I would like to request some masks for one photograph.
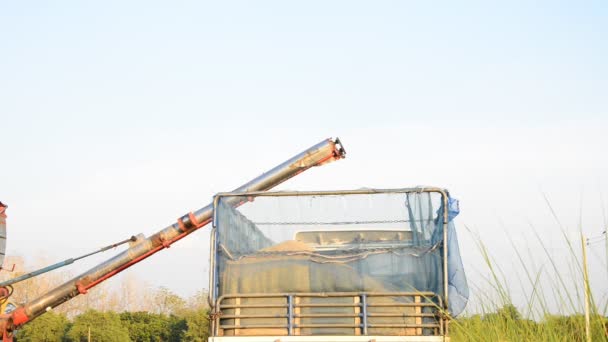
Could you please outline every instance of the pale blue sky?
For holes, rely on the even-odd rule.
[[[298,2],[193,2],[112,1],[0,2],[0,200],[9,204],[9,254],[49,254],[53,260],[72,256],[139,232],[150,234],[185,212],[206,204],[215,192],[229,190],[325,137],[341,136],[349,153],[348,159],[302,175],[281,187],[295,189],[354,188],[362,186],[398,187],[425,184],[447,187],[462,201],[461,228],[465,224],[478,232],[508,265],[511,253],[504,242],[502,223],[516,240],[526,243],[530,221],[549,237],[559,235],[542,199],[541,189],[548,194],[570,230],[577,231],[581,195],[583,199],[584,228],[589,235],[599,235],[604,224],[598,200],[602,192],[608,200],[608,136],[608,4],[604,2],[405,2],[306,1]],[[168,286],[184,296],[206,286],[207,233],[200,233],[132,270],[154,286]],[[472,270],[483,268],[463,227],[461,237],[471,282],[482,278]],[[595,289],[607,288],[606,261],[597,257]],[[591,251],[603,258],[603,248]],[[606,300],[606,291],[597,295]]]

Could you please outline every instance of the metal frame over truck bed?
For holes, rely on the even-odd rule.
[[[441,213],[437,213],[439,222],[443,225],[443,242],[448,240],[448,193],[445,189],[426,187],[427,188],[371,189],[340,191],[272,192],[220,193],[214,199],[214,213],[211,243],[209,301],[212,308],[210,342],[277,342],[309,342],[322,341],[347,342],[372,341],[376,342],[417,341],[448,341],[448,293],[447,244],[441,244],[441,276],[437,285],[442,293],[410,291],[406,292],[319,292],[293,293],[288,292],[268,293],[219,293],[220,283],[218,257],[223,246],[218,246],[217,214],[220,201],[224,201],[232,206],[238,206],[257,197],[330,196],[341,195],[406,194],[427,192],[438,193],[441,197]],[[403,318],[403,324],[392,321],[377,323],[379,318]],[[315,330],[330,332],[324,335],[310,333]],[[378,301],[379,298],[393,298],[392,302]],[[391,306],[391,313],[380,310]],[[346,328],[350,333],[342,334]],[[335,319],[342,319],[337,325]],[[263,331],[269,332],[266,336]]]

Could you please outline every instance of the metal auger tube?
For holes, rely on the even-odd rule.
[[[0,316],[0,327],[3,331],[3,342],[12,341],[13,333],[15,329],[51,309],[81,294],[85,294],[89,289],[129,267],[165,248],[207,224],[211,221],[213,213],[213,205],[210,204],[196,211],[188,213],[169,226],[146,238],[141,235],[131,247],[80,275],[16,309],[10,314]],[[324,164],[345,157],[345,152],[339,140],[326,139],[238,188],[232,192],[266,191],[312,167]]]

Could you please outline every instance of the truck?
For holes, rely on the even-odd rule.
[[[209,342],[295,342],[332,341],[341,342],[376,341],[445,341],[449,339],[449,320],[465,307],[468,294],[452,218],[458,213],[458,204],[445,189],[430,187],[387,189],[364,189],[340,191],[294,191],[268,192],[271,188],[310,168],[344,158],[346,153],[340,139],[324,140],[231,192],[218,193],[211,204],[182,216],[169,226],[146,238],[141,234],[130,239],[128,249],[52,290],[0,317],[3,341],[12,341],[15,332],[19,327],[76,296],[85,294],[96,285],[211,223],[209,301],[211,309]]]

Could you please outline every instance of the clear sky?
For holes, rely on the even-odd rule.
[[[559,228],[542,196],[546,193],[567,233],[574,237],[580,226],[590,236],[600,235],[607,225],[608,191],[608,4],[604,1],[587,2],[531,1],[480,2],[388,1],[244,1],[240,2],[72,1],[4,1],[0,5],[0,200],[8,204],[8,253],[29,256],[48,255],[51,260],[65,259],[141,232],[148,235],[165,226],[184,213],[207,204],[214,193],[232,189],[325,137],[341,136],[349,154],[346,160],[310,171],[282,185],[281,189],[316,189],[432,185],[446,187],[461,200],[462,213],[458,220],[464,262],[471,282],[478,287],[487,275],[468,228],[482,237],[510,280],[521,276],[508,235],[519,248],[529,249],[538,268],[547,270],[542,251],[533,242],[532,225],[558,256],[568,254]],[[202,231],[130,270],[154,286],[166,286],[185,296],[207,286],[208,234]],[[593,287],[597,298],[607,301],[608,276],[603,244],[594,244],[590,251]],[[521,306],[527,294],[514,285],[513,296]],[[92,261],[74,267],[84,270]]]

